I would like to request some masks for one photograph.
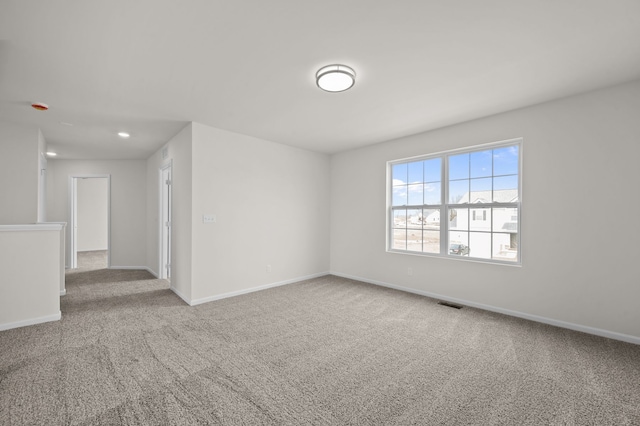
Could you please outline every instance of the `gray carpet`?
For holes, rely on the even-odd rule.
[[[105,250],[99,250],[95,251],[87,251],[77,252],[77,267],[80,269],[102,269],[107,268],[108,264],[107,251]]]
[[[640,346],[610,340],[465,307],[460,310],[440,306],[432,299],[329,276],[188,308],[167,286],[144,271],[93,270],[86,268],[67,274],[67,295],[62,298],[62,321],[0,332],[0,425],[46,425],[69,424],[104,425],[194,425],[199,424],[264,425],[640,425]]]

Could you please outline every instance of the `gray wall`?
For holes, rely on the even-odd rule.
[[[335,155],[332,159],[331,211],[331,272],[469,302],[478,305],[585,327],[640,338],[640,288],[635,264],[640,257],[640,246],[637,242],[640,232],[638,184],[640,180],[640,118],[640,81],[543,104]],[[521,236],[522,267],[506,266],[449,259],[390,253],[386,251],[386,161],[508,139],[523,137],[523,181]],[[408,276],[408,267],[413,268],[413,276]]]
[[[329,271],[329,156],[266,141],[214,128],[197,123],[192,123],[167,144],[167,159],[162,159],[160,150],[147,161],[148,206],[147,235],[147,266],[156,272],[158,268],[158,223],[159,167],[173,160],[173,177],[172,288],[190,303],[200,303],[207,300]],[[217,223],[203,224],[203,214],[215,214]]]
[[[213,296],[241,291],[254,287],[296,279],[329,271],[329,156],[193,123],[193,299],[205,299]],[[203,214],[216,214],[217,222],[213,224],[203,224]]]
[[[146,236],[147,258],[147,267],[157,275],[159,274],[159,207],[160,181],[159,173],[160,167],[170,162],[172,166],[172,196],[171,285],[172,289],[187,301],[191,301],[192,251],[192,140],[192,123],[188,125],[170,140],[165,147],[167,151],[167,158],[162,158],[162,148],[147,160],[147,232]]]
[[[108,178],[88,178],[86,179],[79,179],[77,183],[77,251],[107,250],[108,246]]]
[[[36,223],[38,219],[39,171],[39,154],[40,145],[44,146],[44,141],[37,127],[29,127],[0,121],[0,224],[23,224]]]
[[[105,174],[111,174],[111,267],[146,267],[146,162],[142,160],[50,160],[48,162],[47,187],[47,220],[54,222],[69,222],[69,176],[73,175],[88,174],[100,175]],[[67,247],[69,247],[69,227],[67,227]]]

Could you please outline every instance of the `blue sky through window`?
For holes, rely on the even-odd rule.
[[[517,145],[508,147],[495,149],[493,151],[493,162],[494,176],[507,175],[518,175],[518,166],[519,148]]]
[[[408,184],[416,183],[420,183],[424,182],[423,177],[423,162],[413,162],[408,164]]]
[[[492,175],[492,160],[491,151],[482,151],[478,152],[474,152],[470,154],[470,177],[473,178],[483,177],[487,177]]]
[[[449,156],[449,180],[464,179],[469,179],[469,153],[464,154]]]
[[[460,202],[464,203],[469,202],[472,194],[481,200],[492,201],[492,196],[481,192],[512,190],[518,190],[519,146],[510,146],[443,157],[448,159],[449,189],[449,203],[455,203]],[[442,158],[434,158],[425,160],[392,165],[392,183],[393,187],[392,202],[393,206],[430,204],[436,205],[441,203],[441,194]]]
[[[441,182],[441,158],[435,158],[433,159],[424,161],[424,182]]]

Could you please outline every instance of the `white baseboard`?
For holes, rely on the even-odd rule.
[[[66,295],[66,289],[64,289],[60,291],[60,296],[62,296]]]
[[[335,272],[331,272],[332,275],[398,290],[467,306],[529,320],[594,335],[640,345],[640,337],[615,332],[581,325],[521,312],[506,309],[441,295],[425,291],[400,286],[380,281]]]
[[[154,276],[157,280],[159,278],[158,274],[150,268],[149,267],[145,267],[144,269]]]
[[[158,278],[157,274],[147,266],[115,266],[111,265],[108,269],[123,270],[143,270],[147,271],[152,274],[155,278]]]
[[[189,304],[193,306],[209,302],[237,296],[276,287],[310,279],[321,277],[329,274],[329,272],[321,272],[323,273],[318,273],[282,281],[259,286],[246,289],[203,298],[192,300]],[[187,300],[183,298],[183,300]]]
[[[172,291],[185,302],[189,305],[192,306],[193,306],[189,298],[188,298],[178,290],[172,285],[170,287],[171,292]]]
[[[108,267],[108,269],[112,269],[129,270],[147,270],[147,267],[145,266],[120,266],[112,265]]]
[[[36,318],[14,322],[10,323],[0,324],[0,331],[33,325],[48,322],[61,320],[61,313],[59,310],[57,314]]]

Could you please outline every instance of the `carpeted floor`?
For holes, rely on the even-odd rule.
[[[98,250],[96,251],[83,251],[77,253],[77,263],[78,269],[102,269],[107,268],[108,264],[107,250]]]
[[[168,289],[168,284],[142,271],[93,270],[87,267],[67,274],[67,295],[62,298],[62,321],[0,332],[0,425],[55,425],[62,424],[111,425],[277,424],[296,425],[640,425],[640,346],[610,340],[465,307],[461,310],[440,306],[432,299],[329,276],[192,307],[186,305]]]

